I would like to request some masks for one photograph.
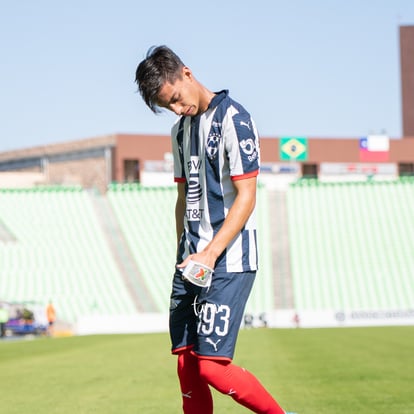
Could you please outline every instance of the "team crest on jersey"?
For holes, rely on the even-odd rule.
[[[208,155],[210,159],[214,159],[218,151],[218,147],[220,139],[221,139],[221,135],[217,132],[211,131],[207,139],[207,143],[206,150]]]

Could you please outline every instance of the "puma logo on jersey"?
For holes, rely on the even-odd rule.
[[[240,121],[240,126],[245,126],[250,130],[251,130],[250,123],[251,122],[247,122],[247,123],[243,121]]]
[[[215,352],[219,351],[218,350],[217,347],[218,343],[222,340],[220,339],[216,342],[212,342],[214,341],[209,338],[206,338],[206,342],[210,344],[214,347]]]

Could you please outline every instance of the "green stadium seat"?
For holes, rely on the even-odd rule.
[[[295,300],[295,305],[298,310],[373,310],[410,309],[414,300],[413,255],[409,252],[414,236],[414,213],[411,207],[414,200],[414,182],[406,180],[391,182],[371,182],[341,184],[337,183],[320,183],[316,186],[292,185],[288,191],[288,204],[292,269]]]
[[[51,298],[56,306],[60,318],[69,322],[75,322],[80,315],[98,312],[104,314],[135,313],[135,307],[128,294],[96,217],[88,193],[77,188],[69,189],[55,187],[46,189],[21,190],[12,192],[0,191],[0,217],[17,239],[15,242],[4,243],[0,251],[0,292],[2,299],[14,301],[35,301],[46,304]]]

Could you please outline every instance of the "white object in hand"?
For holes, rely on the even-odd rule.
[[[188,264],[185,268],[183,272],[183,276],[189,281],[197,286],[206,287],[210,286],[213,272],[213,269],[210,268],[201,263],[190,260]]]

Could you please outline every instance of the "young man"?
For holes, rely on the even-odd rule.
[[[154,114],[165,108],[177,114],[179,118],[172,129],[172,143],[174,159],[174,175],[178,191],[175,213],[177,237],[177,262],[172,289],[170,311],[170,333],[172,344],[172,353],[178,355],[178,374],[182,395],[184,414],[213,414],[213,403],[209,385],[228,395],[236,401],[256,413],[269,414],[285,414],[279,405],[252,374],[232,363],[236,341],[246,303],[255,278],[257,267],[257,243],[255,217],[256,182],[259,171],[259,141],[256,128],[248,112],[239,104],[230,98],[227,91],[213,92],[202,85],[174,52],[164,45],[149,50],[145,59],[137,66],[136,79],[141,96]],[[203,287],[193,284],[183,277],[183,271],[191,260],[214,270],[211,285]]]

